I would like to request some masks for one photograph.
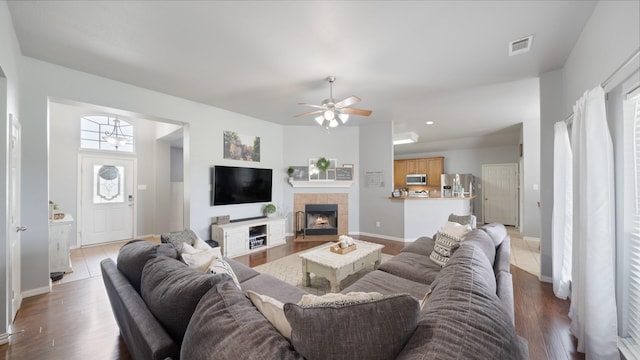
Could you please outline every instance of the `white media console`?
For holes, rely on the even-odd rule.
[[[211,229],[212,239],[219,243],[224,256],[233,257],[283,244],[286,242],[285,233],[285,217],[268,217],[264,218],[233,222],[221,225],[212,225]]]

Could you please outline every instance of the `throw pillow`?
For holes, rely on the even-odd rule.
[[[456,215],[452,213],[451,213],[448,218],[448,222],[453,222],[464,225],[470,225],[471,223],[471,219],[472,215]]]
[[[219,248],[212,248],[207,245],[208,249],[200,250],[193,247],[185,243],[182,247],[181,257],[184,262],[191,267],[203,272],[207,270],[209,266],[213,261],[213,260],[222,256]]]
[[[149,259],[159,256],[165,256],[175,258],[177,257],[177,253],[174,247],[168,244],[159,244],[143,240],[133,240],[122,246],[119,251],[117,261],[117,269],[122,272],[137,292],[140,292],[141,279],[144,266]]]
[[[164,257],[158,257],[148,261],[142,273],[141,296],[151,312],[158,320],[177,344],[181,344],[186,330],[193,313],[202,296],[210,289],[218,283],[227,281],[228,275],[212,275],[199,272],[176,260]]]
[[[419,311],[419,302],[408,294],[394,294],[375,300],[353,303],[338,303],[314,306],[301,306],[288,302],[284,306],[285,314],[292,328],[291,341],[295,350],[308,360],[347,360],[358,359],[379,360],[396,358],[416,328]]]
[[[250,300],[265,317],[284,337],[290,340],[291,338],[291,327],[284,314],[284,303],[280,302],[280,301],[268,296],[259,294],[249,290],[247,294]]]
[[[439,233],[447,234],[448,236],[459,239],[463,239],[472,229],[470,225],[466,224],[465,226],[456,222],[447,221],[444,225],[438,232]]]
[[[190,229],[186,229],[186,230],[174,232],[164,233],[161,234],[161,243],[168,243],[174,246],[180,255],[182,249],[182,245],[185,243],[189,245],[193,246],[198,238],[196,234]]]
[[[208,267],[207,271],[212,274],[226,274],[230,276],[238,289],[242,289],[241,288],[239,281],[236,275],[231,267],[228,262],[227,262],[221,257],[217,257],[212,261]]]
[[[382,293],[374,292],[350,292],[346,294],[336,293],[330,293],[320,296],[309,294],[304,295],[298,303],[298,305],[305,306],[329,305],[334,304],[339,304],[344,305],[348,303],[352,303],[365,302],[379,299],[383,297]]]
[[[443,232],[439,231],[436,235],[436,239],[433,250],[429,256],[429,258],[440,266],[444,266],[448,261],[452,255],[454,251],[458,248],[460,244],[463,240],[463,238],[457,238]]]

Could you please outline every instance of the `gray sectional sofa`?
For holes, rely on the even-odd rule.
[[[384,298],[368,302],[309,308],[294,305],[307,293],[266,274],[262,274],[231,259],[227,259],[240,283],[241,289],[237,288],[227,274],[212,275],[193,270],[178,259],[178,251],[172,244],[156,244],[138,240],[123,245],[116,263],[108,258],[101,262],[104,283],[122,336],[132,357],[138,359],[363,359],[528,359],[527,343],[515,334],[514,323],[513,288],[509,266],[510,238],[503,225],[489,224],[470,233],[443,268],[428,258],[435,244],[433,238],[423,237],[408,245],[398,254],[342,291],[380,292]],[[286,317],[292,325],[291,340],[286,339],[257,309],[246,296],[248,290],[283,301]],[[427,298],[426,302],[421,309],[419,300]]]

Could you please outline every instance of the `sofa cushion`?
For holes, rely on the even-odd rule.
[[[118,270],[123,273],[137,292],[140,293],[140,286],[143,269],[147,261],[158,256],[163,256],[176,258],[178,255],[174,247],[168,244],[159,244],[143,240],[132,240],[121,247],[118,254],[117,263]]]
[[[380,270],[376,270],[367,274],[351,285],[341,291],[341,293],[358,292],[378,292],[387,295],[402,293],[408,293],[413,296],[417,301],[424,297],[425,293],[429,291],[430,285],[409,280]]]
[[[165,257],[158,257],[148,261],[143,270],[141,288],[142,297],[152,313],[165,328],[176,343],[181,344],[188,324],[199,300],[208,290],[216,284],[229,279],[229,275],[214,275],[200,272],[177,260]]]
[[[475,229],[467,235],[464,242],[466,244],[471,244],[477,247],[482,250],[490,262],[493,267],[494,261],[495,263],[496,249],[495,244],[490,237],[486,232],[479,229]]]
[[[405,246],[400,252],[411,252],[417,254],[428,256],[432,251],[435,243],[434,239],[427,237],[421,237]]]
[[[216,285],[205,294],[198,304],[186,331],[181,350],[181,359],[197,360],[220,359],[280,359],[284,360],[304,358],[291,347],[289,342],[278,332],[252,304],[250,300],[229,280]]]
[[[522,359],[526,358],[510,317],[505,311],[503,303],[497,298],[492,267],[482,250],[477,247],[469,245],[464,242],[438,276],[430,298],[420,315],[418,326],[414,334],[397,359]]]
[[[239,290],[241,287],[238,279],[230,265],[221,257],[214,258],[214,259],[208,267],[206,272],[213,274],[226,274],[231,278]]]
[[[308,360],[341,360],[364,359],[373,360],[393,359],[400,352],[415,329],[419,310],[418,301],[406,293],[386,296],[380,299],[360,302],[343,302],[306,307],[290,303],[284,305],[285,314],[292,328],[291,341],[295,349]]]
[[[481,229],[487,233],[493,241],[496,248],[501,244],[508,235],[508,233],[504,225],[499,223],[492,223],[490,224],[484,225]]]
[[[237,261],[227,257],[223,257],[226,262],[230,265],[236,275],[236,276],[241,284],[250,279],[259,275],[259,272]]]
[[[282,281],[268,274],[261,274],[246,281],[241,284],[243,291],[252,291],[269,296],[284,303],[289,302],[297,303],[307,292],[297,287]]]
[[[402,252],[380,265],[378,269],[385,272],[413,281],[424,284],[431,284],[440,270],[441,270],[441,266],[430,260],[427,253],[421,255],[410,252]]]

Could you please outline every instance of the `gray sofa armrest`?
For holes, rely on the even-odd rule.
[[[510,317],[513,325],[515,325],[514,300],[513,285],[512,274],[508,272],[503,271],[499,271],[496,275],[497,290],[497,294],[499,298],[502,302],[505,310]]]
[[[133,359],[149,359],[158,360],[179,358],[180,349],[151,313],[138,292],[133,287],[122,273],[120,273],[114,261],[110,258],[101,261],[101,270],[105,286],[114,315],[122,336]]]

